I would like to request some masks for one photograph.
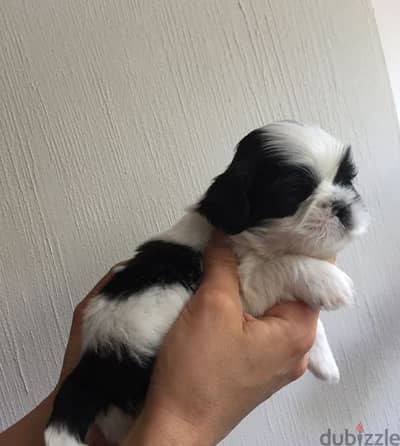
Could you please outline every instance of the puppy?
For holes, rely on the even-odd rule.
[[[141,245],[126,266],[118,269],[112,279],[88,305],[84,318],[82,355],[79,364],[62,385],[56,398],[45,436],[47,446],[81,446],[90,424],[96,421],[110,441],[117,442],[123,438],[132,420],[140,412],[145,398],[154,361],[163,338],[200,282],[203,269],[203,251],[214,227],[226,233],[238,258],[243,308],[256,317],[278,302],[301,299],[314,308],[332,310],[353,302],[353,286],[349,277],[336,266],[320,259],[335,256],[353,237],[362,233],[367,227],[367,215],[353,182],[356,172],[350,149],[319,128],[288,121],[271,124],[253,131],[239,142],[233,160],[224,173],[216,178],[203,197],[174,227]],[[319,378],[333,382],[339,380],[339,372],[321,321],[319,321],[315,343],[310,353],[309,368]]]

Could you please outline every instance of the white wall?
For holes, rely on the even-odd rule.
[[[341,256],[340,263],[354,278],[359,292],[358,307],[325,317],[342,372],[342,383],[332,388],[306,376],[252,413],[226,441],[225,445],[319,445],[319,435],[329,427],[340,431],[362,421],[367,429],[379,431],[387,427],[398,431],[398,416],[400,356],[399,247],[398,229],[400,174],[398,126],[372,9],[365,0],[203,0],[198,2],[178,0],[81,0],[0,1],[0,186],[0,245],[1,339],[0,362],[0,427],[5,428],[43,398],[55,383],[74,306],[113,263],[130,255],[137,243],[159,229],[167,227],[229,161],[234,144],[250,129],[272,120],[289,117],[318,123],[352,144],[360,167],[360,184],[375,221],[369,235]]]
[[[382,47],[385,58],[398,116],[400,121],[400,34],[399,30],[400,18],[400,2],[397,0],[372,0],[373,7],[377,24],[379,34],[381,39]]]

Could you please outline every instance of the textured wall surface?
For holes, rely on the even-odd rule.
[[[372,0],[372,3],[374,11],[379,34],[381,39],[382,45],[392,89],[398,116],[400,122],[400,38],[400,34],[398,31],[398,25],[400,22],[400,2],[397,0]]]
[[[315,445],[327,427],[341,431],[362,421],[367,430],[379,432],[386,427],[399,432],[400,296],[398,219],[400,206],[400,158],[398,125],[372,9],[366,0],[138,0],[0,0],[0,220],[1,347],[0,352],[0,428],[5,428],[41,400],[56,382],[74,306],[113,263],[130,256],[136,244],[174,221],[186,205],[198,197],[211,180],[230,160],[234,144],[250,129],[272,120],[290,117],[320,124],[353,145],[361,173],[358,180],[374,219],[369,235],[341,255],[339,262],[354,279],[358,289],[357,307],[324,316],[342,372],[342,383],[330,388],[307,375],[252,413],[223,443],[227,445]]]

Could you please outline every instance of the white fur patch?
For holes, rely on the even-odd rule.
[[[176,224],[166,231],[149,240],[159,240],[177,243],[188,246],[200,251],[204,249],[210,239],[213,228],[207,221],[206,218],[193,211],[190,211],[182,217]]]
[[[87,306],[84,319],[84,349],[90,347],[96,349],[98,345],[108,346],[117,352],[122,343],[128,348],[130,353],[140,361],[143,357],[152,356],[157,351],[164,336],[179,314],[191,293],[181,285],[165,286],[153,286],[142,292],[134,294],[123,299],[110,299],[102,295],[96,296]]]
[[[336,173],[342,157],[346,149],[345,145],[319,127],[315,126],[296,124],[283,121],[270,124],[264,127],[265,130],[268,134],[273,136],[273,140],[268,139],[268,144],[274,146],[276,151],[290,163],[309,166],[323,179],[332,181]]]
[[[60,429],[49,426],[45,431],[44,438],[45,436],[45,442],[46,446],[85,446],[84,444],[78,441],[72,436],[65,431]]]
[[[314,344],[309,353],[309,363],[308,367],[313,374],[320,379],[333,383],[337,383],[340,378],[340,373],[334,357],[328,342],[324,327],[320,319],[318,321],[316,336]]]

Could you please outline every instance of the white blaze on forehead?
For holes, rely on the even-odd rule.
[[[268,135],[268,139],[277,152],[289,162],[309,166],[323,179],[333,181],[347,146],[339,141],[319,127],[290,122],[278,122],[267,125],[263,129]]]

